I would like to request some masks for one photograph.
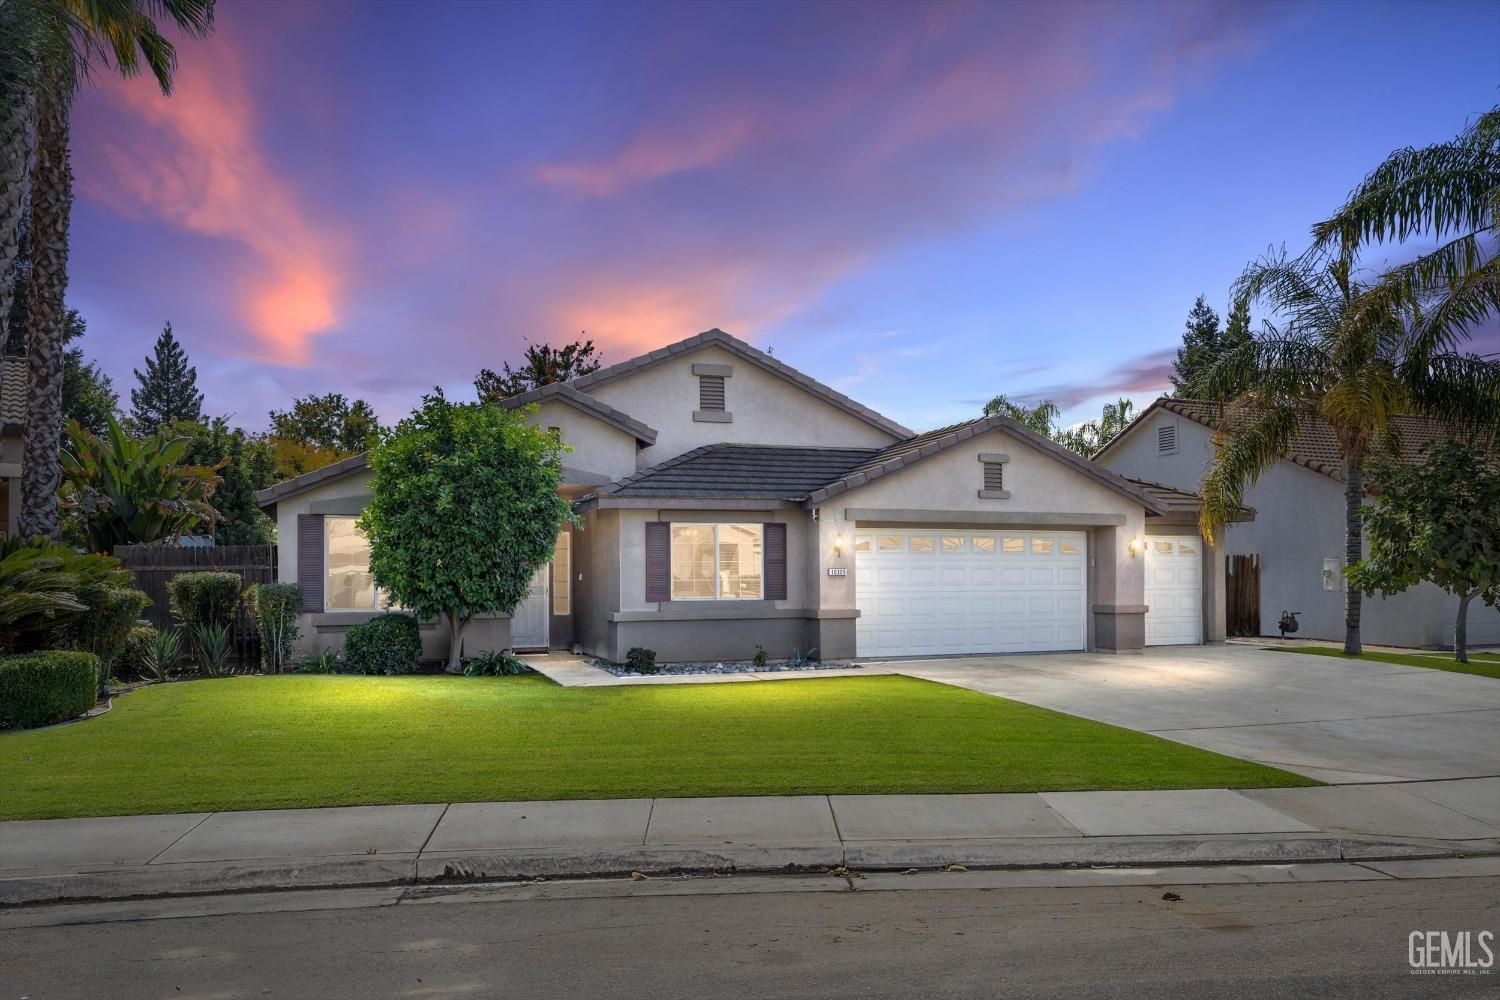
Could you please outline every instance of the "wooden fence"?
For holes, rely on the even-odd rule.
[[[1260,611],[1259,561],[1258,554],[1246,555],[1226,555],[1226,631],[1229,636],[1260,636]]]
[[[142,617],[159,629],[179,626],[171,614],[168,586],[171,579],[182,572],[232,572],[240,575],[243,588],[254,583],[274,582],[276,578],[276,546],[260,545],[185,547],[158,545],[116,546],[114,553],[134,575],[137,587],[151,600]],[[241,606],[237,612],[234,628],[234,659],[241,668],[253,668],[259,665],[259,641],[257,632],[245,608]]]

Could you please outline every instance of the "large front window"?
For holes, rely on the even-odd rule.
[[[356,517],[325,516],[324,520],[325,534],[325,609],[329,611],[364,611],[379,610],[383,605],[370,568],[370,547],[368,539],[356,524]]]
[[[758,599],[762,598],[763,549],[762,524],[673,524],[671,528],[671,600],[725,600]]]

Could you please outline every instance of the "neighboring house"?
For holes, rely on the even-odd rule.
[[[21,473],[28,385],[27,376],[27,360],[25,355],[7,354],[0,356],[0,527],[7,538],[16,533],[20,507]]]
[[[1253,523],[1230,525],[1220,547],[1226,555],[1255,554],[1259,556],[1260,631],[1274,635],[1282,611],[1301,612],[1299,636],[1341,641],[1344,637],[1344,569],[1345,508],[1342,462],[1333,432],[1325,423],[1308,421],[1298,431],[1284,460],[1276,463],[1245,490],[1245,503],[1257,513]],[[1185,490],[1196,490],[1213,453],[1212,439],[1219,407],[1213,403],[1161,397],[1094,456],[1095,461],[1123,475]],[[1360,632],[1365,642],[1418,648],[1450,647],[1458,600],[1428,583],[1398,595],[1364,600]],[[1423,446],[1443,436],[1442,426],[1424,418],[1402,416],[1395,418],[1404,460],[1416,461]],[[1476,645],[1500,643],[1500,613],[1477,602],[1470,605],[1468,620],[1469,643]]]
[[[1139,651],[1148,642],[1199,642],[1223,637],[1222,561],[1203,547],[1196,530],[1197,499],[1188,492],[1142,487],[998,415],[919,435],[719,330],[712,330],[598,372],[502,402],[508,406],[536,405],[531,421],[555,430],[569,446],[561,489],[583,521],[559,535],[554,561],[536,575],[531,595],[511,618],[492,618],[471,628],[470,648],[575,648],[618,662],[632,646],[649,647],[664,661],[751,657],[758,645],[777,658],[814,649],[825,659],[1055,650]],[[281,577],[303,586],[306,646],[334,646],[349,624],[374,614],[381,601],[368,571],[368,546],[353,524],[368,495],[365,459],[356,457],[267,489],[258,499],[278,521]],[[441,654],[442,630],[425,630],[429,655]]]

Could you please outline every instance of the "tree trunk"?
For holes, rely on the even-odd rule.
[[[1345,499],[1346,505],[1346,537],[1345,566],[1353,566],[1362,559],[1362,523],[1361,512],[1363,497],[1362,459],[1358,455],[1345,459],[1346,479]],[[1361,655],[1360,623],[1361,617],[1361,591],[1345,582],[1346,628],[1344,651],[1346,655]]]
[[[8,321],[16,289],[10,277],[18,252],[18,243],[27,165],[30,158],[32,134],[32,117],[35,105],[34,89],[13,78],[7,81],[3,96],[4,107],[0,109],[0,345],[9,337]]]
[[[462,637],[469,620],[468,616],[460,616],[453,612],[446,612],[449,623],[450,638],[448,659],[444,671],[449,674],[461,674],[463,669],[461,653],[462,649]]]
[[[1454,658],[1456,663],[1468,663],[1467,646],[1467,612],[1469,604],[1477,592],[1471,591],[1460,596],[1460,600],[1454,630]]]
[[[72,58],[49,57],[37,98],[36,149],[31,188],[32,267],[29,284],[28,347],[28,398],[24,442],[19,532],[24,538],[39,535],[55,539],[58,533],[58,490],[61,478],[58,458],[62,419],[63,341],[67,276],[69,222],[72,199],[72,177],[69,148],[69,114],[73,85]]]

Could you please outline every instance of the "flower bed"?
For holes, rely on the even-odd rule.
[[[771,662],[758,666],[752,661],[715,661],[672,663],[659,665],[649,674],[632,670],[628,666],[596,659],[591,661],[593,665],[615,676],[630,677],[669,675],[810,672],[825,670],[858,668],[861,664],[850,662],[832,662],[810,661],[797,666],[787,662]]]

